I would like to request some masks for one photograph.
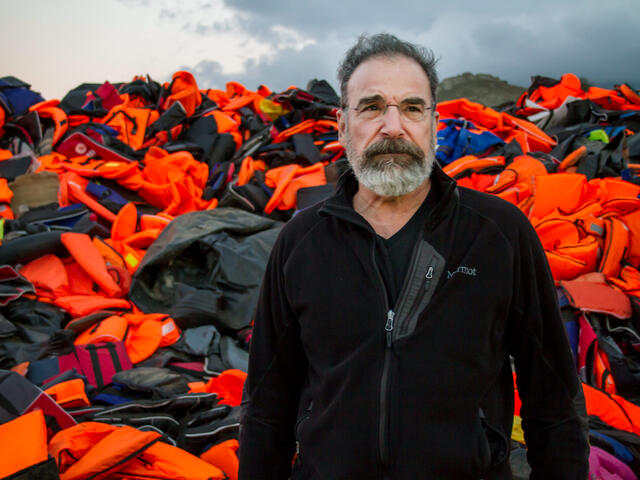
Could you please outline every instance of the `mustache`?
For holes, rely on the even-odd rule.
[[[377,155],[394,154],[401,154],[408,155],[410,158],[409,163],[420,162],[425,158],[425,152],[418,146],[404,139],[383,139],[368,146],[363,153],[364,163],[373,164],[377,163],[375,158]]]

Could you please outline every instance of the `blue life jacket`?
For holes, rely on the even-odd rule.
[[[442,166],[444,166],[466,155],[480,155],[486,152],[492,147],[505,143],[496,135],[488,131],[479,132],[475,125],[467,120],[451,119],[445,119],[440,121],[448,126],[444,129],[439,131],[437,136],[438,140],[438,147],[436,153],[436,157]]]

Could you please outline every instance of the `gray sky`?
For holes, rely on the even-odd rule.
[[[224,88],[226,81],[237,81],[254,90],[261,83],[278,92],[292,84],[304,88],[311,78],[324,78],[336,87],[335,70],[342,55],[361,33],[385,31],[432,48],[440,59],[439,68],[441,79],[465,72],[492,74],[525,88],[534,74],[558,78],[567,71],[588,78],[593,84],[609,88],[613,83],[627,82],[640,89],[640,9],[637,0],[603,0],[517,2],[501,0],[433,2],[429,0],[396,0],[375,5],[366,0],[62,0],[55,2],[48,0],[0,1],[0,76],[14,75],[30,84],[46,98],[61,98],[69,90],[83,82],[128,81],[135,75],[148,74],[158,81],[168,81],[172,73],[183,68],[195,74],[200,88]]]

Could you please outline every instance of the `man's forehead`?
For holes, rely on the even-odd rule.
[[[428,78],[421,66],[415,60],[402,56],[376,56],[361,63],[354,71],[347,85],[347,93],[350,101],[357,101],[361,98],[379,95],[385,98],[393,97],[397,100],[409,97],[423,98],[428,101],[432,99]]]

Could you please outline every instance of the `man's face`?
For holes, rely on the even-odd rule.
[[[435,156],[435,138],[438,116],[432,114],[432,110],[426,110],[423,119],[416,120],[405,115],[421,102],[425,108],[433,107],[429,81],[423,69],[413,60],[403,56],[388,57],[374,57],[360,64],[353,73],[347,85],[347,108],[338,112],[339,139],[347,152],[347,156],[360,183],[381,196],[399,196],[413,191],[429,177]],[[379,110],[378,116],[372,119],[364,110]]]

